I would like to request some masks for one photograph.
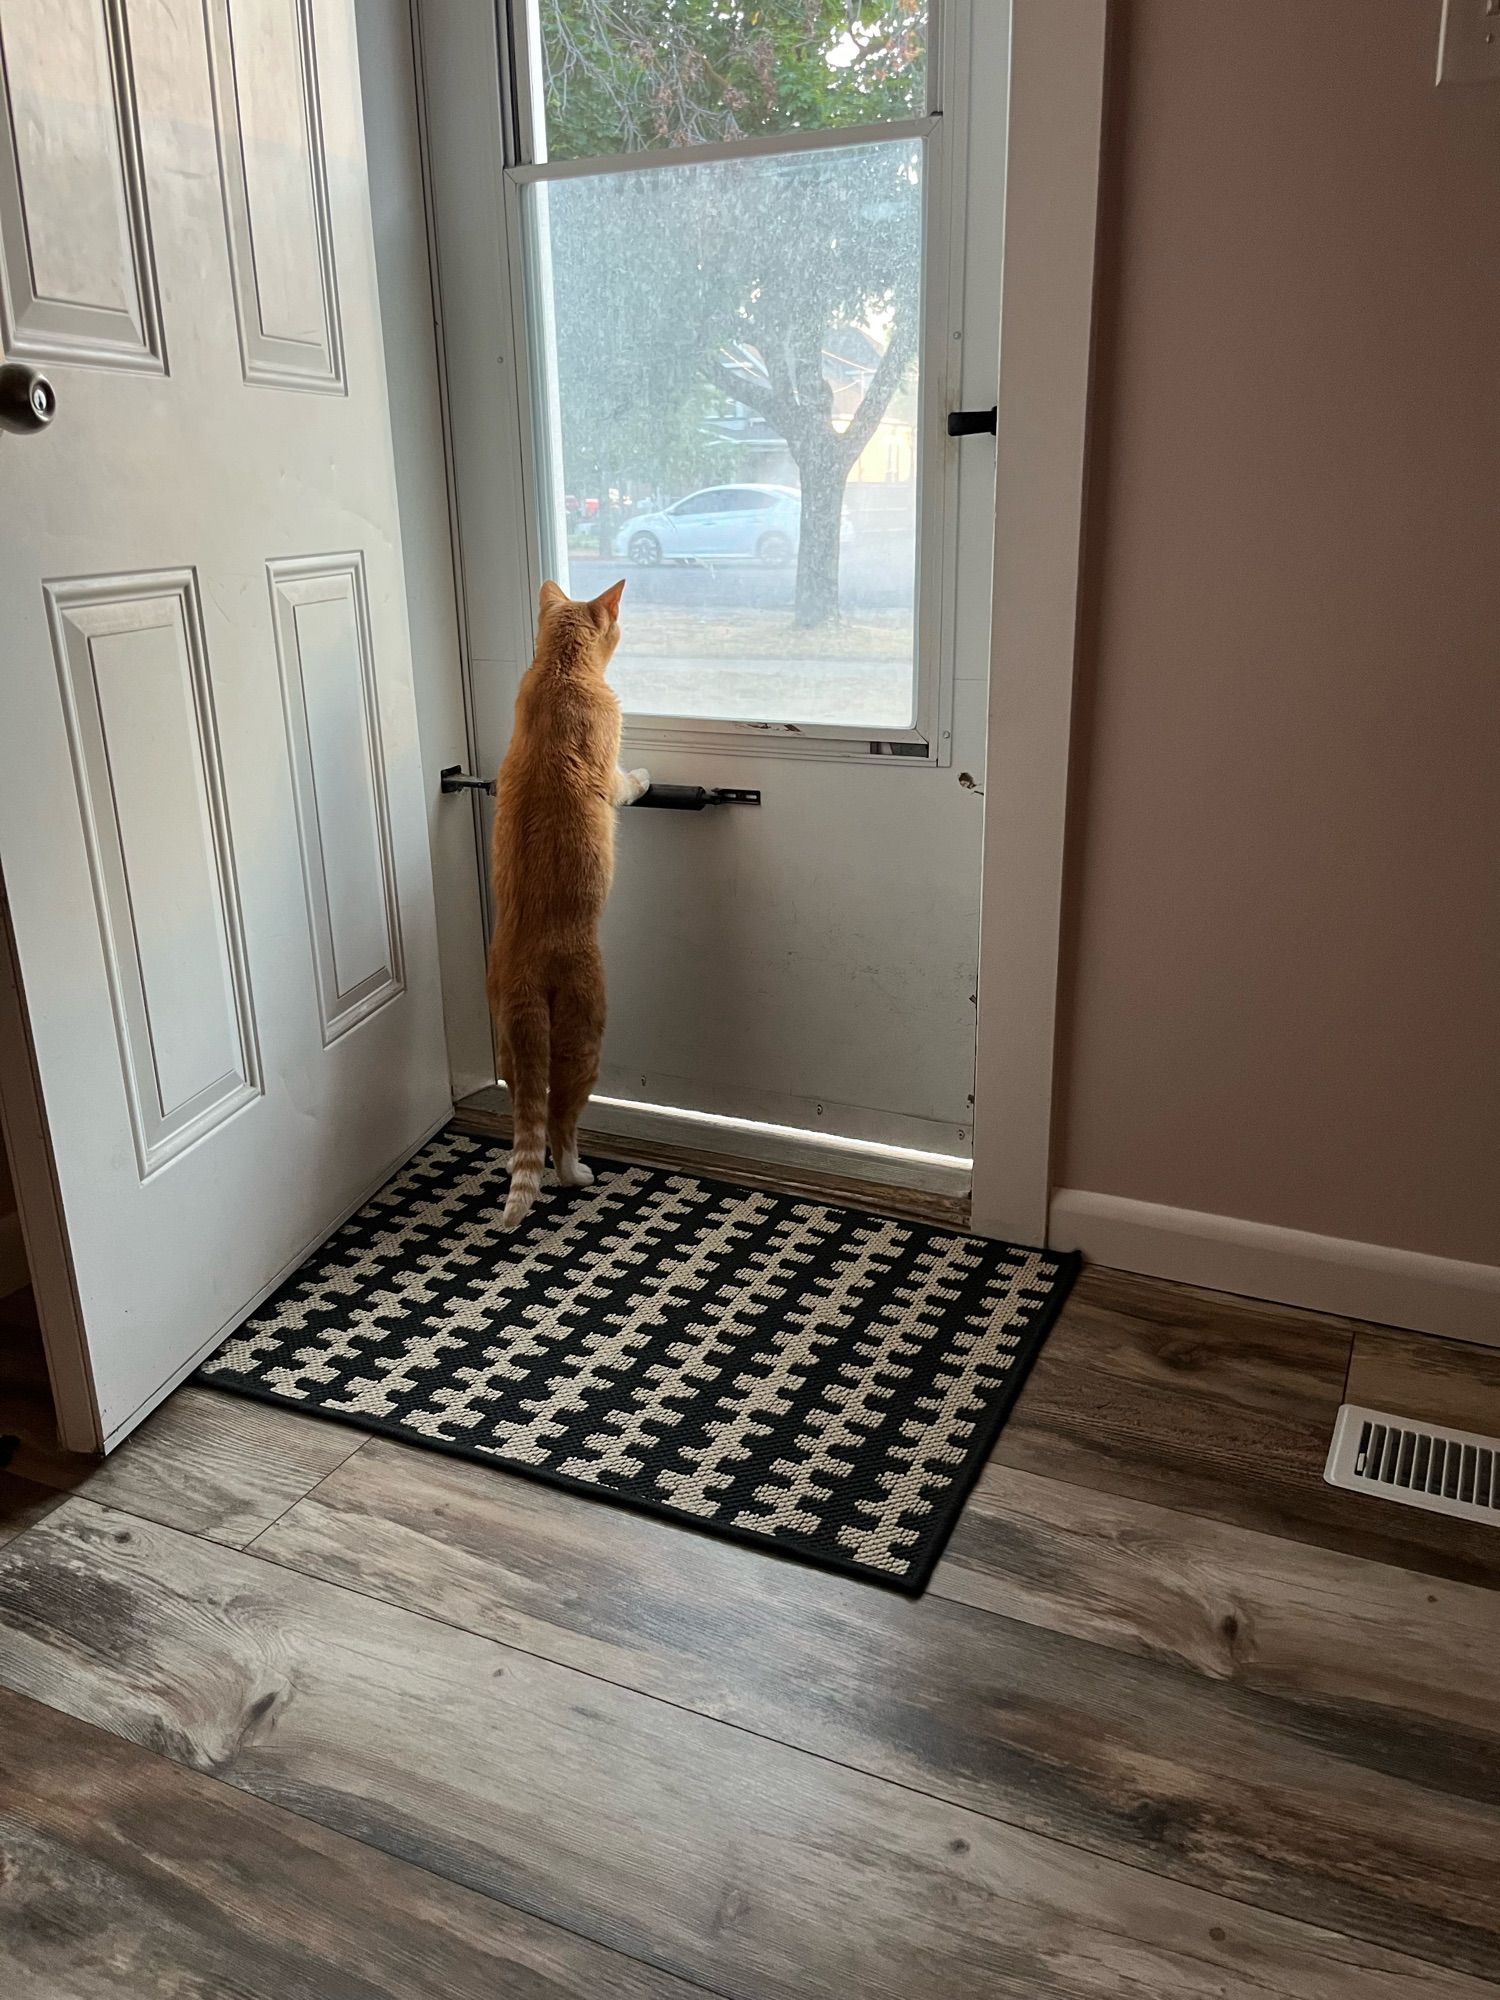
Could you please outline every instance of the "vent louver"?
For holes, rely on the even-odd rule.
[[[1465,1432],[1358,1405],[1344,1404],[1339,1410],[1324,1476],[1331,1485],[1500,1527],[1500,1438]]]

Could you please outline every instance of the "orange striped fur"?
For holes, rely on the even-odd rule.
[[[596,935],[614,868],[614,808],[639,798],[650,783],[645,770],[619,771],[620,706],[603,676],[618,643],[622,580],[590,602],[573,601],[551,580],[542,585],[536,655],[519,688],[511,741],[498,775],[490,854],[496,917],[488,963],[488,994],[500,1041],[501,1067],[512,1097],[513,1137],[511,1181],[501,1227],[513,1230],[526,1216],[538,1194],[549,1140],[558,1179],[565,1186],[587,1186],[593,1175],[577,1156],[577,1123],[597,1079],[605,1015],[605,979]]]

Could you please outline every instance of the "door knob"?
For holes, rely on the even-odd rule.
[[[50,379],[33,366],[19,362],[0,363],[0,428],[20,433],[39,431],[51,422],[57,408],[57,396]]]

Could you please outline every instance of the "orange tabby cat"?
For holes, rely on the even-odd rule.
[[[487,969],[489,1000],[500,1034],[502,1070],[511,1092],[514,1135],[511,1182],[501,1227],[511,1231],[524,1219],[539,1192],[548,1138],[560,1184],[587,1186],[593,1173],[579,1160],[575,1128],[597,1078],[605,1015],[605,980],[596,932],[615,866],[613,809],[641,797],[650,783],[647,771],[617,769],[621,724],[620,704],[603,676],[618,643],[623,580],[589,602],[573,601],[551,580],[542,584],[536,653],[518,693],[513,734],[498,775],[491,855],[496,916]]]

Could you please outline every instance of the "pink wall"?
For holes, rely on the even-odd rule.
[[[1500,1265],[1500,88],[1434,89],[1438,0],[1118,0],[1104,222],[1102,307],[1063,1011],[1058,1184]]]

